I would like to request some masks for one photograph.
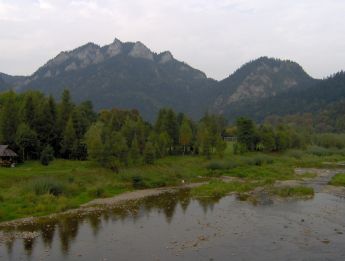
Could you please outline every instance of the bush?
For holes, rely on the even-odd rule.
[[[339,186],[345,186],[345,175],[344,173],[342,174],[337,174],[333,177],[329,183],[330,185]]]
[[[132,184],[133,188],[137,189],[141,189],[146,187],[143,179],[141,176],[133,176],[132,179]]]
[[[332,151],[326,148],[317,146],[311,146],[309,147],[308,147],[307,151],[310,155],[311,154],[318,156],[327,156],[332,155]]]
[[[236,162],[230,161],[212,161],[206,164],[206,168],[210,170],[221,170],[232,169],[239,166],[238,165]]]
[[[265,155],[256,155],[256,156],[246,159],[245,160],[245,164],[249,165],[253,165],[260,166],[264,164],[271,164],[273,163],[273,159],[269,156]]]
[[[235,144],[234,142],[233,148],[233,152],[235,155],[242,154],[246,152],[247,152],[247,150],[246,146],[240,143],[236,142]]]
[[[102,197],[106,196],[105,195],[105,192],[103,188],[96,188],[94,189],[93,189],[89,191],[89,195],[90,195],[97,198]]]
[[[303,151],[299,150],[288,150],[286,153],[287,156],[297,159],[301,159],[305,154]]]
[[[34,180],[31,185],[32,189],[36,195],[50,194],[55,196],[59,196],[60,195],[64,192],[64,188],[62,184],[59,182],[50,178],[39,178],[41,179]]]
[[[52,147],[48,145],[49,146],[46,146],[43,150],[41,154],[40,160],[43,166],[44,165],[46,166],[49,165],[50,161],[52,161],[54,158],[54,151]]]

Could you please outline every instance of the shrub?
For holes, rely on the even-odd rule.
[[[89,191],[89,195],[94,196],[92,197],[97,197],[97,198],[105,196],[105,192],[104,189],[99,187],[100,188],[96,188]]]
[[[32,189],[36,195],[50,194],[56,196],[58,196],[63,193],[64,189],[63,185],[59,182],[50,178],[39,178],[41,179],[34,180],[31,185]]]
[[[286,153],[287,156],[297,159],[301,159],[305,154],[303,151],[299,150],[288,150]]]
[[[249,165],[253,165],[260,166],[264,164],[271,164],[273,163],[273,159],[269,156],[265,155],[257,155],[250,158],[245,159],[245,164]]]
[[[332,152],[330,150],[323,147],[315,146],[311,146],[309,147],[308,147],[307,151],[310,155],[311,154],[318,156],[328,156],[332,154]]]
[[[50,161],[52,161],[54,158],[54,151],[52,147],[48,145],[49,146],[46,146],[43,150],[41,154],[40,160],[43,166],[44,165],[46,166],[49,165]]]
[[[132,184],[133,188],[138,189],[145,188],[145,184],[143,178],[140,176],[133,176],[132,179]]]
[[[206,164],[206,168],[210,170],[223,170],[232,169],[239,166],[238,165],[236,162],[232,161],[212,161]]]
[[[247,150],[246,146],[240,143],[236,142],[237,143],[234,143],[233,147],[233,151],[235,155],[239,154],[243,154],[243,153],[247,152]]]
[[[345,186],[345,174],[336,174],[331,180],[329,183],[330,185],[339,186]]]

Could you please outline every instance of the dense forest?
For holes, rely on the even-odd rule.
[[[90,102],[86,101],[77,105],[71,101],[69,91],[65,90],[62,95],[60,102],[56,102],[52,96],[46,97],[40,92],[32,91],[21,94],[10,92],[3,93],[0,97],[1,110],[0,125],[1,144],[7,144],[19,154],[22,161],[30,159],[41,159],[42,163],[46,164],[55,157],[68,159],[83,160],[88,158],[116,171],[121,166],[144,163],[151,164],[155,159],[168,155],[191,154],[202,154],[208,156],[215,153],[221,155],[227,147],[221,136],[227,124],[222,117],[206,114],[197,124],[183,114],[176,114],[172,109],[161,109],[154,125],[143,120],[138,111],[134,110],[105,110],[95,113]]]
[[[0,97],[1,109],[0,126],[1,144],[7,144],[19,153],[21,161],[32,159],[40,159],[43,164],[47,164],[55,157],[78,160],[90,159],[116,171],[123,166],[154,163],[155,159],[170,155],[200,154],[209,158],[214,154],[222,157],[226,148],[223,136],[238,136],[239,143],[235,148],[236,152],[241,153],[248,150],[267,151],[277,151],[305,146],[308,141],[307,131],[297,131],[287,124],[267,124],[256,126],[253,121],[245,118],[239,118],[233,128],[227,128],[227,124],[223,117],[206,114],[197,122],[195,122],[182,113],[177,114],[171,109],[161,109],[154,124],[144,121],[137,110],[103,110],[97,113],[93,110],[91,102],[87,101],[76,105],[71,100],[69,90],[64,90],[60,102],[56,102],[52,96],[47,97],[36,91],[31,91],[21,94],[10,92],[3,93]]]

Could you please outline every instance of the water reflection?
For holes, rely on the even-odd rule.
[[[166,222],[169,224],[172,222],[177,206],[180,206],[184,214],[192,201],[190,191],[186,189],[175,193],[167,193],[156,196],[148,197],[142,200],[132,201],[125,204],[101,211],[96,211],[85,214],[62,215],[57,218],[53,218],[41,219],[39,223],[34,225],[30,224],[23,225],[14,232],[32,232],[36,231],[40,233],[40,238],[46,248],[52,248],[53,241],[58,238],[60,243],[61,251],[66,256],[69,252],[71,244],[76,238],[79,232],[79,228],[82,224],[86,224],[90,227],[94,237],[96,237],[102,228],[102,222],[125,222],[131,219],[134,223],[141,217],[150,215],[154,211],[164,214]],[[197,200],[205,213],[212,211],[214,206],[220,199],[202,198]],[[35,246],[36,238],[25,237],[27,238],[22,240],[26,255],[30,256]],[[10,240],[6,242],[6,246],[9,256],[13,251],[14,240]]]

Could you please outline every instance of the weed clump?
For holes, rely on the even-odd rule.
[[[235,168],[239,166],[239,164],[235,162],[231,161],[212,161],[206,164],[206,168],[209,170],[226,170]]]
[[[33,191],[36,195],[39,195],[50,194],[54,196],[57,196],[61,195],[64,191],[64,186],[59,182],[51,178],[40,178],[35,180],[31,183],[31,187]]]
[[[132,179],[132,185],[134,189],[141,189],[146,187],[143,179],[141,176],[133,176]]]
[[[314,195],[314,191],[313,188],[303,186],[300,186],[296,187],[287,187],[277,188],[273,189],[273,194],[277,195],[277,196],[285,198],[288,197],[310,197]]]
[[[336,174],[331,180],[329,183],[330,185],[337,186],[345,186],[345,174]]]
[[[253,157],[245,159],[244,163],[247,165],[251,165],[260,166],[266,164],[271,164],[273,163],[273,159],[269,156],[265,155],[257,155]]]

